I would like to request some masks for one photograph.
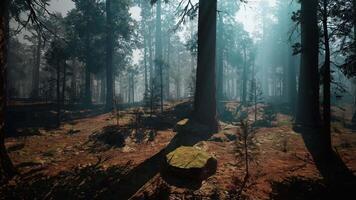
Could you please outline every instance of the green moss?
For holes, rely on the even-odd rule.
[[[286,126],[291,127],[293,125],[291,121],[287,120],[283,120],[285,121],[279,121],[278,124],[279,127]]]
[[[193,147],[186,147],[182,146],[173,151],[169,153],[166,157],[168,164],[174,167],[180,168],[182,169],[201,168],[205,167],[206,163],[207,165],[208,160],[212,158],[212,156],[208,154],[208,153]]]

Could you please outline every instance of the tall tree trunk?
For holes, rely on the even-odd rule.
[[[148,58],[147,54],[148,54],[147,50],[148,46],[147,41],[147,35],[145,34],[143,39],[144,41],[144,73],[145,89],[145,95],[149,94],[148,93],[148,69],[147,62]],[[142,31],[146,31],[146,29],[145,29]]]
[[[71,102],[74,103],[75,103],[76,98],[77,94],[77,72],[76,68],[77,69],[75,65],[76,63],[74,59],[72,61],[72,69],[71,86]]]
[[[288,78],[288,96],[289,100],[288,101],[290,106],[291,112],[295,117],[296,105],[297,91],[296,72],[296,60],[295,56],[292,56],[292,52],[291,51],[289,57]]]
[[[90,68],[91,64],[90,49],[90,38],[88,34],[86,37],[85,46],[86,44],[86,56],[85,63],[86,61],[85,72],[85,89],[84,94],[85,92],[84,102],[86,106],[91,106],[92,102],[91,82],[91,75]]]
[[[301,41],[302,49],[301,62],[299,82],[298,105],[297,115],[296,120],[297,124],[313,127],[319,127],[320,125],[319,91],[319,79],[318,62],[319,38],[317,12],[318,4],[318,0],[301,0]]]
[[[153,53],[152,36],[151,38],[152,34],[150,27],[148,30],[148,36],[147,38],[149,54],[148,57],[149,55],[149,87],[151,91],[149,92],[152,93],[153,83],[154,70],[153,59]]]
[[[223,56],[223,45],[224,47],[223,40],[223,20],[222,13],[219,13],[219,18],[218,16],[219,21],[218,26],[218,33],[217,42],[218,46],[217,65],[217,98],[218,104],[217,102],[218,109],[218,113],[221,114],[222,114],[223,110],[223,106],[224,104],[222,103],[223,99],[223,71],[224,67]]]
[[[63,67],[63,72],[62,87],[62,95],[61,99],[62,103],[62,109],[65,105],[65,98],[66,84],[66,80],[67,76],[66,78],[67,71],[66,73],[67,69],[67,66],[64,62]]]
[[[9,25],[8,0],[2,0],[0,3],[0,167],[0,171],[3,171],[7,177],[12,178],[16,173],[16,171],[7,152],[5,145],[6,120],[7,88],[7,66],[8,46],[9,36],[8,27]]]
[[[106,15],[107,19],[106,30],[107,34],[106,43],[107,52],[106,53],[106,77],[107,81],[106,88],[107,86],[106,99],[106,109],[110,111],[111,110],[113,109],[113,98],[114,100],[113,91],[113,41],[113,28],[112,30],[113,25],[113,21],[111,7],[111,0],[106,0]]]
[[[155,53],[156,69],[156,73],[155,77],[157,86],[158,87],[154,89],[156,90],[160,89],[160,107],[162,113],[163,111],[163,69],[162,63],[163,59],[162,54],[162,41],[161,22],[161,1],[163,0],[157,0],[156,7],[156,34]]]
[[[242,90],[242,103],[245,107],[247,103],[247,82],[248,78],[247,69],[247,57],[246,46],[244,46],[243,53],[244,58],[243,69],[243,73],[242,80],[243,78],[242,82],[243,80],[242,87],[243,87]]]
[[[199,0],[199,8],[198,31],[198,61],[196,83],[195,97],[194,102],[194,116],[197,121],[203,124],[208,126],[212,131],[216,131],[218,128],[218,123],[216,117],[216,79],[215,71],[216,59],[216,34],[217,0]]]
[[[86,66],[85,69],[85,95],[84,100],[85,105],[89,106],[92,104],[92,100],[91,83],[91,74],[90,70],[88,66]]]
[[[353,0],[353,18],[354,34],[354,44],[353,48],[354,52],[353,52],[356,57],[356,0]],[[354,101],[354,113],[352,118],[352,122],[355,126],[356,124],[356,90],[355,88]],[[354,61],[354,69],[356,69],[356,61]]]
[[[39,75],[40,71],[41,55],[42,40],[42,36],[39,28],[38,27],[37,34],[37,42],[36,53],[36,57],[35,64],[33,70],[33,76],[32,93],[32,97],[36,99],[37,98],[39,97]]]
[[[330,92],[331,78],[331,72],[330,68],[331,66],[330,53],[329,36],[327,20],[328,20],[328,8],[329,0],[323,0],[323,30],[324,34],[325,54],[325,60],[323,68],[323,135],[325,151],[330,151],[332,150],[331,143],[331,132],[330,128],[331,120],[331,115],[330,100],[331,96]]]
[[[100,83],[100,102],[104,104],[106,104],[106,76],[105,72],[101,74]]]
[[[56,85],[56,96],[57,100],[56,104],[57,108],[56,107],[57,115],[57,127],[61,126],[60,125],[60,116],[61,104],[60,87],[60,62],[57,58],[56,68],[57,72],[56,76],[57,74]]]
[[[169,99],[170,97],[170,58],[171,44],[170,35],[168,35],[167,42],[166,64],[166,70],[165,68],[166,73],[165,78],[166,79],[165,82],[165,89],[166,87],[165,91],[166,95],[165,95],[166,97],[164,98]]]

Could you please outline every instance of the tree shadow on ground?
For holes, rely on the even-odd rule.
[[[179,104],[173,107],[166,110],[165,109],[163,113],[157,113],[154,115],[148,115],[142,116],[138,123],[141,126],[147,127],[156,130],[165,130],[173,127],[176,123],[182,119],[187,118],[188,118],[192,110],[192,103],[191,101],[187,101]]]
[[[89,140],[93,143],[89,145],[90,147],[91,153],[94,153],[100,150],[106,150],[113,147],[118,148],[124,147],[125,145],[125,139],[130,136],[131,132],[131,129],[126,127],[121,127],[114,125],[104,127],[101,131],[96,132],[91,135],[89,139]]]
[[[68,172],[63,172],[56,176],[52,177],[44,177],[40,174],[33,175],[33,174],[20,177],[17,181],[15,178],[15,184],[10,184],[5,187],[0,187],[0,196],[5,199],[116,199],[120,197],[116,196],[111,196],[108,190],[109,186],[119,182],[124,175],[128,172],[131,167],[129,162],[125,165],[112,167],[105,169],[101,168],[102,160],[99,160],[95,165],[89,165],[82,168],[78,167]]]
[[[303,179],[299,177],[292,177],[280,182],[271,182],[272,191],[270,194],[270,199],[275,200],[287,200],[285,199],[292,200],[319,200],[328,199],[328,191],[324,183],[319,180],[315,180]]]
[[[168,153],[180,146],[192,146],[200,141],[207,140],[210,136],[209,134],[203,135],[198,135],[194,136],[186,134],[181,133],[176,135],[167,146],[167,147],[163,149],[159,152],[136,167],[132,170],[124,177],[120,181],[110,187],[113,195],[121,198],[122,199],[128,199],[134,195],[138,191],[147,183],[157,175],[164,170],[165,156]]]
[[[334,151],[327,153],[323,152],[323,149],[321,145],[322,137],[321,132],[317,130],[308,128],[298,128],[297,132],[301,133],[303,139],[306,147],[312,156],[315,164],[322,177],[325,183],[328,196],[329,197],[333,196],[338,198],[342,197],[346,197],[355,196],[356,194],[355,187],[356,189],[356,178],[353,173],[346,165],[337,153]],[[321,192],[320,195],[324,195]]]

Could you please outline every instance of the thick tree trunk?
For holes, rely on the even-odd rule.
[[[0,3],[0,168],[0,172],[3,171],[7,177],[13,177],[16,173],[16,171],[7,152],[5,145],[6,118],[7,90],[7,81],[6,76],[7,78],[7,73],[6,69],[7,67],[8,41],[9,37],[8,28],[9,23],[8,6],[8,0],[2,0]]]
[[[317,14],[318,0],[301,0],[301,38],[302,50],[299,83],[298,106],[296,120],[297,124],[312,127],[320,127],[320,118],[319,95],[319,73],[318,68],[319,36]]]
[[[295,116],[296,107],[297,91],[296,71],[296,58],[293,56],[291,51],[289,57],[288,78],[288,101],[290,106],[291,114],[293,114]]]
[[[205,125],[209,126],[212,131],[216,131],[218,128],[218,123],[216,117],[216,79],[215,71],[216,59],[216,24],[217,0],[200,0],[199,3],[198,36],[198,63],[197,70],[196,85],[194,107],[194,116],[197,121]]]
[[[324,34],[325,54],[325,60],[323,68],[323,135],[325,151],[329,151],[329,153],[332,149],[331,144],[331,132],[330,128],[331,122],[331,113],[330,102],[331,94],[330,90],[331,80],[331,72],[330,68],[331,66],[330,53],[329,36],[327,20],[328,20],[328,0],[323,0],[323,30]]]
[[[217,103],[218,109],[218,113],[221,114],[222,114],[223,110],[223,106],[224,106],[222,102],[224,97],[223,96],[223,78],[224,80],[223,73],[224,68],[223,53],[223,45],[224,47],[223,40],[223,31],[224,33],[223,24],[223,20],[222,13],[219,14],[218,33],[217,42],[218,46],[217,65],[217,97],[218,105]]]
[[[354,50],[354,55],[356,55],[356,0],[353,0],[353,17],[354,33],[354,48],[353,46]],[[354,113],[352,118],[352,122],[355,126],[356,124],[356,88],[355,90],[354,93],[355,91],[354,98],[355,98],[354,103]],[[354,69],[356,69],[356,63],[354,63]]]
[[[110,112],[113,108],[113,98],[114,100],[113,91],[113,41],[113,28],[112,30],[113,23],[111,7],[111,0],[106,0],[106,13],[107,21],[106,28],[107,32],[106,45],[107,50],[106,55],[106,78],[107,82],[106,87],[107,87],[106,98],[106,109]]]

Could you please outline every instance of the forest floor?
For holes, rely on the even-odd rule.
[[[174,125],[189,112],[189,102],[175,102],[165,106],[165,112],[161,115],[137,114],[139,109],[128,109],[121,111],[118,127],[117,120],[113,113],[101,114],[63,123],[59,129],[29,128],[21,129],[16,136],[6,138],[6,144],[12,160],[21,174],[0,187],[0,199],[140,199],[323,199],[319,196],[327,190],[324,182],[325,176],[320,166],[307,146],[302,135],[293,130],[290,116],[280,113],[276,113],[268,127],[255,128],[248,144],[249,164],[249,176],[245,180],[245,167],[243,145],[240,128],[237,124],[221,122],[221,131],[213,135],[207,140],[196,142],[195,146],[212,154],[217,158],[218,164],[217,172],[199,185],[171,183],[161,175],[162,157],[165,148],[177,134],[173,130]],[[354,176],[356,172],[356,134],[351,128],[347,128],[352,108],[344,111],[334,110],[336,120],[332,124],[332,132],[333,146],[337,156],[346,170]]]

